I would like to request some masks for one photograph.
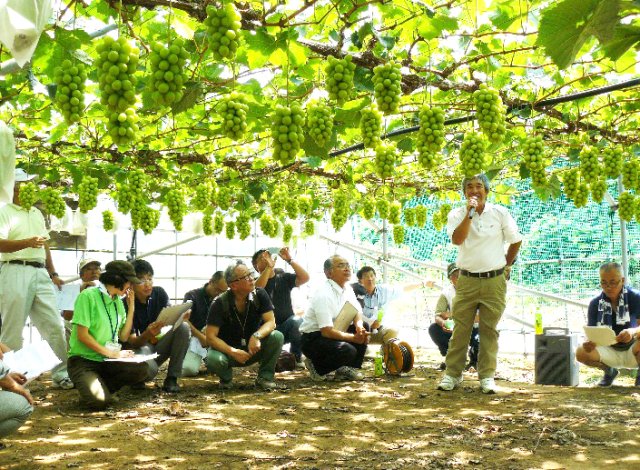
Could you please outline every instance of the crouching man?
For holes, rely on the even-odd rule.
[[[229,289],[215,299],[210,308],[207,321],[206,334],[207,343],[210,348],[206,360],[207,369],[220,378],[220,388],[229,390],[232,386],[233,367],[244,367],[256,362],[260,364],[258,376],[255,382],[256,386],[266,390],[280,387],[274,382],[275,366],[283,345],[284,337],[279,331],[275,330],[276,324],[271,300],[265,289],[255,288],[255,273],[239,260],[225,269],[225,279]]]

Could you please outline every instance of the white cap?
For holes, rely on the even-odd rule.
[[[97,260],[93,259],[84,259],[79,262],[78,269],[78,273],[82,273],[83,268],[90,264],[96,264],[100,267],[101,266],[101,262]]]
[[[37,176],[28,174],[25,170],[20,168],[16,168],[14,172],[14,178],[16,183],[19,182],[24,182],[29,181],[35,178]]]

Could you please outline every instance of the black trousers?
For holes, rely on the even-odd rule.
[[[336,370],[343,366],[347,366],[355,368],[361,368],[368,344],[358,344],[326,338],[319,332],[307,333],[302,334],[302,351],[306,357],[310,359],[319,375],[323,375]],[[346,332],[353,333],[355,329],[352,324]]]
[[[449,341],[453,333],[447,333],[437,323],[432,323],[429,328],[428,331],[431,338],[438,348],[442,357],[447,356]],[[477,365],[479,348],[479,328],[473,327],[469,344],[469,362]]]

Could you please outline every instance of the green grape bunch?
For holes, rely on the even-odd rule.
[[[54,81],[57,86],[55,97],[56,105],[69,125],[79,121],[84,114],[84,98],[85,84],[87,77],[84,64],[78,61],[64,60],[60,66],[55,67],[54,72]]]
[[[582,181],[578,186],[573,200],[576,208],[580,208],[586,206],[588,200],[589,192],[589,188],[587,184]]]
[[[392,114],[397,112],[401,95],[401,82],[402,78],[400,70],[400,64],[393,61],[383,65],[377,65],[373,70],[373,75],[374,95],[379,108],[385,115]]]
[[[326,102],[322,101],[311,101],[307,106],[307,116],[306,123],[309,134],[318,146],[322,148],[326,147],[330,140],[333,132],[333,112]]]
[[[279,226],[277,222],[274,217],[266,213],[263,213],[259,220],[260,228],[264,235],[273,238],[277,235]]]
[[[219,187],[217,194],[217,205],[221,210],[226,211],[230,209],[232,202],[232,192],[230,188],[226,187]]]
[[[247,113],[249,108],[246,102],[246,97],[242,94],[237,92],[233,92],[220,100],[216,107],[216,110],[222,119],[222,133],[227,137],[235,141],[241,140],[245,135],[247,127]]]
[[[614,146],[602,149],[602,162],[605,174],[607,178],[615,179],[621,174],[624,160],[624,151],[621,146]]]
[[[66,209],[66,204],[63,199],[61,191],[54,188],[50,187],[45,189],[40,192],[42,202],[44,206],[44,211],[53,216],[61,220],[64,217]]]
[[[376,207],[378,214],[381,219],[387,219],[387,218],[389,214],[390,204],[388,200],[383,198],[381,198],[376,201]]]
[[[502,100],[498,92],[494,89],[487,87],[486,84],[481,84],[478,90],[474,91],[473,96],[476,109],[476,118],[480,127],[491,143],[500,143],[504,138],[506,131],[505,117],[506,113]]]
[[[486,140],[478,133],[471,132],[466,134],[465,135],[460,150],[461,169],[464,175],[469,177],[483,172],[487,164],[486,149]]]
[[[567,198],[573,200],[576,196],[578,194],[580,181],[580,174],[578,168],[573,168],[567,171],[566,170],[563,180],[564,192]]]
[[[294,220],[298,218],[299,212],[299,208],[297,196],[294,195],[286,199],[285,206],[288,218]]]
[[[239,46],[241,25],[241,16],[235,6],[232,2],[227,2],[220,8],[210,4],[206,7],[207,16],[204,21],[207,31],[207,36],[210,50],[216,60],[226,59],[230,60],[234,59]]]
[[[634,195],[628,191],[624,191],[619,195],[618,202],[618,211],[620,219],[629,222],[633,219],[635,213],[635,209],[636,199]]]
[[[303,129],[304,123],[304,114],[302,109],[298,103],[293,103],[289,108],[281,105],[277,105],[272,120],[271,134],[273,139],[273,159],[284,165],[291,163],[294,161],[304,139],[304,133]]]
[[[595,181],[600,177],[602,170],[599,160],[599,153],[597,149],[590,146],[584,146],[580,152],[580,172],[583,178],[588,181]]]
[[[348,192],[340,189],[333,190],[333,206],[334,210],[331,216],[332,225],[337,232],[342,228],[348,219],[350,208],[350,204]]]
[[[325,69],[326,81],[326,88],[330,99],[334,101],[340,106],[350,100],[354,86],[354,79],[355,65],[352,61],[352,57],[347,55],[342,59],[338,59],[333,56],[328,56],[327,61],[327,65]]]
[[[415,218],[416,226],[420,228],[425,226],[425,225],[427,221],[427,207],[421,204],[415,207]]]
[[[117,203],[118,211],[124,214],[129,213],[134,206],[136,200],[138,196],[131,188],[128,184],[124,183],[116,183],[116,189],[114,198]]]
[[[216,234],[221,234],[224,229],[225,224],[224,219],[224,214],[221,212],[216,212],[216,214],[214,218],[213,227],[213,232]]]
[[[404,243],[405,235],[405,229],[403,225],[398,224],[393,226],[393,238],[394,242],[396,245],[400,245]]]
[[[289,223],[284,223],[283,228],[282,239],[284,244],[288,244],[291,240],[293,235],[293,226]]]
[[[25,209],[30,210],[33,205],[38,201],[39,195],[38,187],[33,181],[29,181],[24,183],[20,185],[19,192],[19,205]]]
[[[82,213],[86,213],[90,210],[96,207],[99,193],[98,182],[98,178],[93,177],[86,175],[82,180],[78,186],[79,206],[78,204],[79,209]]]
[[[238,234],[241,240],[245,240],[251,233],[250,217],[244,213],[240,213],[236,219],[235,223]]]
[[[102,212],[103,229],[108,232],[109,231],[113,230],[115,225],[115,220],[113,212],[109,210],[106,210]]]
[[[424,106],[420,109],[419,116],[419,129],[416,135],[416,147],[418,154],[418,162],[420,166],[428,170],[435,168],[439,161],[437,156],[441,151],[444,144],[444,137],[445,133],[444,126],[444,111],[437,107]]]
[[[191,200],[191,205],[195,210],[202,211],[209,207],[210,203],[212,188],[210,181],[206,181],[195,186],[194,195]]]
[[[141,203],[135,207],[131,212],[132,224],[134,229],[141,229],[146,235],[150,235],[159,223],[161,215],[159,211],[150,207],[143,203]]]
[[[637,189],[640,177],[640,161],[634,158],[628,160],[624,162],[621,173],[622,177],[622,182],[623,186],[627,189]]]
[[[440,231],[446,226],[448,219],[449,212],[451,211],[451,205],[447,203],[440,205],[439,210],[433,213],[432,218],[432,222],[436,230]]]
[[[99,88],[101,93],[101,102],[107,109],[107,127],[109,134],[116,145],[123,145],[130,144],[138,131],[137,118],[134,107],[136,103],[136,96],[135,91],[136,81],[135,74],[139,60],[140,50],[122,36],[116,40],[109,36],[105,36],[96,46],[98,56],[94,64],[97,71]]]
[[[235,236],[235,225],[233,221],[227,221],[225,225],[225,234],[227,239],[232,240]]]
[[[184,85],[187,81],[186,68],[186,61],[188,57],[188,53],[185,48],[185,44],[183,38],[176,38],[169,44],[163,44],[159,42],[152,43],[151,47],[151,51],[148,58],[149,62],[150,76],[148,83],[149,88],[151,92],[151,96],[155,103],[165,106],[169,106],[180,101],[184,95]]]
[[[298,197],[298,207],[300,215],[309,217],[313,211],[313,200],[311,196],[307,194],[303,194]]]
[[[599,204],[603,201],[605,194],[607,190],[607,183],[605,178],[599,177],[596,179],[591,181],[590,186],[591,193],[593,201]]]
[[[303,231],[306,236],[310,236],[314,235],[315,231],[315,225],[313,221],[308,219],[304,221],[304,231]]]
[[[416,224],[416,208],[414,207],[405,207],[403,211],[404,221],[407,226],[415,226]]]
[[[278,186],[271,195],[269,199],[269,203],[271,210],[272,214],[277,217],[284,215],[285,207],[289,198],[288,197],[288,191],[286,187],[282,186]]]
[[[203,233],[207,236],[209,236],[213,234],[213,215],[211,210],[210,210],[203,212],[202,223],[202,227]]]
[[[544,146],[542,138],[543,137],[537,136],[525,138],[521,144],[523,155],[522,160],[525,166],[531,171],[538,169],[544,169],[545,165],[544,154]]]
[[[395,145],[391,143],[381,143],[376,147],[375,160],[375,166],[377,175],[382,179],[392,178],[398,158],[397,155],[397,149]]]
[[[382,128],[382,115],[375,104],[372,104],[369,108],[363,109],[361,113],[360,127],[364,148],[371,148],[375,149],[381,142]]]
[[[184,216],[187,211],[187,206],[185,199],[184,191],[180,188],[176,188],[167,192],[165,199],[165,204],[167,208],[169,217],[177,231],[182,231],[182,224]]]
[[[401,203],[397,201],[393,201],[389,206],[388,219],[389,223],[394,224],[399,224],[401,219],[402,207]]]
[[[366,220],[370,220],[374,218],[376,210],[375,201],[372,197],[365,196],[362,201],[361,210],[361,214]]]

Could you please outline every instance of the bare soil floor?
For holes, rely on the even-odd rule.
[[[182,380],[183,392],[175,397],[164,393],[150,383],[146,391],[121,390],[119,405],[104,412],[84,412],[77,407],[77,391],[52,390],[46,377],[30,385],[38,405],[27,426],[3,441],[7,448],[0,450],[0,468],[15,469],[46,468],[146,469],[259,468],[323,468],[528,469],[533,468],[640,469],[640,394],[630,376],[619,377],[614,387],[605,390],[594,386],[601,374],[582,368],[580,388],[534,385],[532,361],[519,356],[501,357],[499,371],[500,394],[487,396],[480,394],[475,374],[466,374],[463,386],[452,392],[437,391],[439,355],[431,351],[419,351],[415,369],[405,377],[373,378],[372,361],[364,363],[368,378],[360,383],[333,382],[311,383],[305,370],[277,375],[290,389],[265,394],[252,388],[255,370],[236,369],[235,389],[225,392],[217,391],[217,380],[206,375]]]

